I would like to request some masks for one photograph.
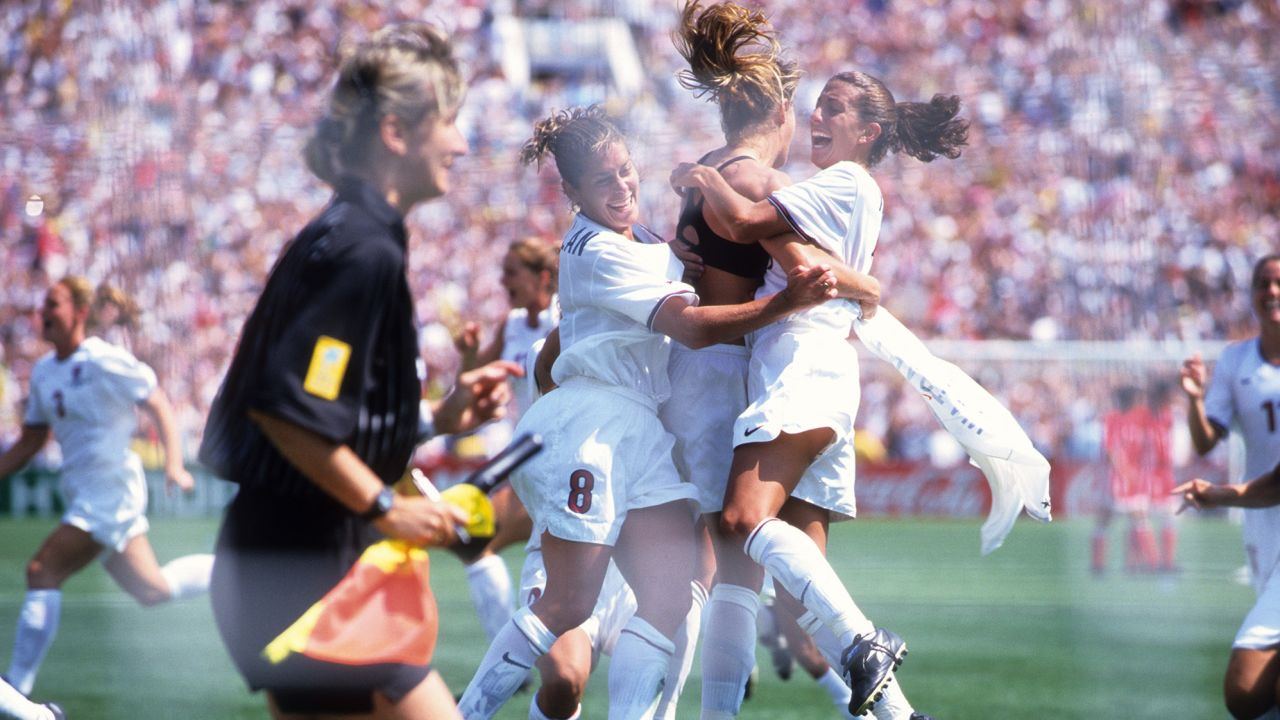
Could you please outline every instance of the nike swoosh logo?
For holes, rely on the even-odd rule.
[[[759,430],[764,426],[759,425],[744,431],[744,437],[749,436]]]
[[[502,656],[503,661],[510,664],[527,670],[532,668],[531,666],[525,665],[510,658],[509,652],[504,652]]]

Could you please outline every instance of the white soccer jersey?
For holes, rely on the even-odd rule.
[[[59,361],[52,352],[39,360],[32,370],[31,391],[23,423],[50,427],[63,452],[59,487],[68,506],[61,522],[84,530],[104,547],[122,552],[130,540],[148,530],[145,514],[147,495],[142,463],[129,446],[137,425],[136,405],[149,397],[156,387],[155,373],[125,350],[93,336],[85,340],[70,357]]]
[[[684,267],[665,244],[633,241],[611,231],[579,214],[563,239],[559,272],[559,293],[563,315],[560,326],[561,352],[553,367],[552,378],[559,386],[575,376],[595,380],[617,389],[633,392],[656,405],[669,395],[668,367],[669,338],[651,330],[651,324],[665,300],[681,294],[692,303],[698,302],[694,288],[680,281]],[[638,237],[645,232],[637,228]]]
[[[777,190],[768,198],[798,235],[833,255],[855,270],[865,273],[869,272],[883,216],[883,197],[878,186],[865,168],[854,162],[842,161],[803,181]],[[847,333],[850,323],[859,313],[858,303],[837,298],[795,315],[791,319],[802,319]],[[757,297],[778,292],[786,287],[786,272],[774,262],[768,270]]]
[[[52,351],[39,360],[33,368],[30,382],[31,390],[24,419],[24,424],[50,427],[62,450],[62,474],[64,482],[91,481],[105,471],[113,472],[136,457],[130,449],[130,443],[137,426],[136,406],[149,397],[156,387],[156,377],[152,369],[125,350],[90,336],[66,360],[58,360]]]
[[[1280,369],[1266,362],[1260,353],[1258,338],[1230,344],[1225,348],[1214,369],[1205,397],[1206,413],[1209,419],[1232,432],[1239,432],[1245,448],[1244,481],[1271,471],[1280,461]],[[1253,574],[1255,587],[1260,591],[1280,561],[1280,508],[1245,509],[1243,533],[1246,550]]]
[[[523,367],[531,367],[528,361],[531,349],[536,342],[544,338],[556,327],[560,319],[560,307],[558,297],[553,296],[551,304],[536,316],[536,326],[531,327],[528,322],[528,311],[524,308],[517,308],[510,311],[503,327],[503,347],[501,359],[513,362]],[[534,401],[532,384],[524,379],[512,379],[513,402],[507,417],[514,423],[523,411]]]

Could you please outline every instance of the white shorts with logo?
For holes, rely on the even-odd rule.
[[[1233,647],[1248,649],[1265,649],[1280,646],[1280,572],[1273,570],[1263,584],[1258,594],[1255,604],[1244,620],[1233,642]]]
[[[149,523],[145,515],[147,504],[147,487],[140,459],[132,454],[125,463],[112,470],[105,470],[90,477],[64,474],[60,479],[59,488],[67,507],[60,522],[83,530],[108,551],[122,552],[132,538],[146,533],[149,529]]]
[[[734,425],[734,447],[773,440],[784,433],[793,434],[824,427],[834,430],[835,439],[810,465],[791,496],[832,511],[834,520],[857,515],[854,494],[856,464],[854,441],[854,423],[860,399],[859,365],[856,351],[848,341],[829,332],[797,330],[796,325],[769,326],[750,337],[751,357],[748,381],[750,403]]]
[[[629,510],[695,499],[695,489],[682,481],[672,459],[674,440],[658,419],[656,407],[633,394],[582,378],[573,378],[533,404],[522,417],[515,433],[538,432],[543,436],[544,449],[513,473],[511,483],[535,523],[562,540],[614,546]]]
[[[675,464],[682,477],[697,489],[697,497],[702,514],[722,511],[732,460],[734,423],[747,406],[747,373],[750,354],[745,346],[717,345],[697,350],[673,343],[669,367],[672,394],[659,411],[662,423],[675,438]]]
[[[589,637],[594,653],[610,655],[622,630],[636,610],[636,601],[633,593],[614,564],[611,561],[591,616],[579,628]],[[519,602],[524,606],[532,605],[544,592],[547,579],[541,548],[529,548],[521,572]]]

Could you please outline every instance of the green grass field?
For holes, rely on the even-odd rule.
[[[871,619],[902,634],[912,651],[899,676],[916,707],[943,720],[1048,718],[1221,718],[1220,681],[1232,636],[1253,600],[1252,590],[1231,580],[1242,558],[1239,528],[1220,520],[1187,518],[1181,523],[1180,576],[1131,576],[1117,570],[1100,579],[1086,569],[1090,523],[1082,520],[1041,525],[1022,520],[1002,548],[986,559],[978,555],[978,521],[864,520],[835,526],[831,555],[838,571]],[[266,717],[263,699],[247,694],[218,641],[207,601],[194,600],[147,610],[136,607],[95,565],[67,583],[58,639],[45,662],[34,695],[63,703],[72,719],[117,720],[156,718],[191,720]],[[487,645],[468,597],[461,565],[445,553],[435,553],[432,582],[440,601],[442,626],[435,662],[451,687],[460,692]],[[52,526],[53,520],[4,520],[0,522],[0,647],[5,665],[21,596],[23,564]],[[761,653],[760,685],[741,717],[806,720],[838,717],[825,697],[803,672],[782,683]],[[161,559],[211,548],[216,528],[214,520],[156,519],[151,537]],[[603,663],[585,701],[586,718],[605,718],[606,699]],[[697,718],[700,680],[696,662],[682,704],[681,718]],[[510,720],[526,718],[528,695],[519,695],[499,717]],[[521,556],[515,551],[507,558],[516,573]],[[1113,528],[1112,547],[1120,547],[1120,528]]]

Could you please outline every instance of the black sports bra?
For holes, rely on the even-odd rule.
[[[696,189],[687,189],[676,229],[676,238],[688,244],[693,252],[701,257],[705,265],[745,278],[761,280],[772,259],[761,245],[755,242],[748,244],[736,243],[715,233],[708,225],[703,213],[704,199]],[[719,172],[739,160],[754,159],[742,154],[725,161],[716,168]],[[699,163],[705,164],[705,156]]]

